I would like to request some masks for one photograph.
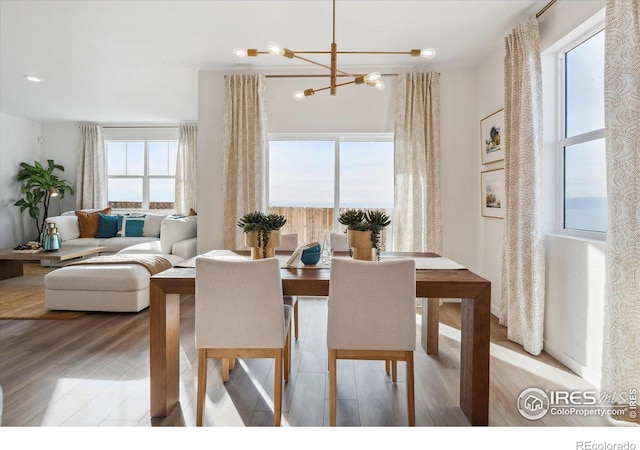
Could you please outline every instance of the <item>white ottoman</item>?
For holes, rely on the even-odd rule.
[[[69,266],[51,271],[44,277],[45,293],[45,307],[52,310],[92,311],[113,312],[138,312],[149,306],[150,273],[146,268],[138,264],[124,264],[86,265]]]

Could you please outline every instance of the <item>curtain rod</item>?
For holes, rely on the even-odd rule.
[[[161,128],[178,128],[181,126],[179,125],[163,125],[161,126],[103,126],[100,128],[107,129],[142,129]]]
[[[536,18],[538,18],[552,6],[557,0],[552,0],[547,4],[536,14]]]

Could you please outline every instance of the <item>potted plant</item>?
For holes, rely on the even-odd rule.
[[[382,212],[373,210],[365,212],[359,209],[348,209],[340,214],[338,221],[347,227],[347,243],[352,249],[353,258],[360,260],[378,260],[380,255],[381,235],[383,229],[390,224],[389,216]]]
[[[45,222],[48,215],[49,204],[52,197],[59,195],[62,200],[66,193],[73,194],[73,190],[67,180],[61,179],[53,172],[57,170],[64,171],[64,166],[54,163],[54,160],[47,160],[47,168],[37,161],[32,165],[25,162],[20,163],[21,170],[18,173],[17,178],[19,182],[26,182],[22,190],[24,197],[13,204],[19,207],[21,212],[28,210],[30,215],[36,222],[38,236],[41,236],[45,230]],[[43,210],[41,216],[40,204],[42,204]]]
[[[276,214],[265,214],[259,211],[255,211],[246,214],[239,219],[237,225],[242,229],[245,234],[245,245],[251,249],[251,255],[252,259],[261,259],[275,256],[275,248],[280,245],[280,229],[286,224],[286,217]]]

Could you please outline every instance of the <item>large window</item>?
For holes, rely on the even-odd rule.
[[[168,210],[174,209],[175,193],[175,177],[177,154],[177,141],[107,141],[107,170],[108,180],[107,184],[109,205],[114,209]]]
[[[337,231],[341,229],[337,221],[340,211],[348,208],[381,209],[391,216],[393,205],[393,136],[386,134],[370,135],[332,135],[328,136],[272,135],[269,142],[269,211],[285,215],[288,222],[282,232],[297,232],[300,242],[320,241],[326,231]],[[386,250],[390,249],[385,240]],[[384,231],[390,232],[391,226]]]
[[[604,30],[584,37],[580,42],[561,53],[562,67],[562,84],[564,90],[561,101],[561,128],[563,132],[560,141],[560,147],[562,154],[563,179],[564,185],[562,203],[562,229],[606,233],[607,225],[606,158],[604,136]]]

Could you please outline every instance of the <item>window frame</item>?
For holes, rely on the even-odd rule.
[[[334,231],[338,231],[341,227],[338,221],[340,206],[340,142],[394,142],[394,133],[269,133],[267,140],[269,145],[271,141],[334,141],[334,222],[333,227]],[[267,204],[269,207],[269,146],[268,144],[266,158],[266,190]]]
[[[109,202],[109,198],[108,183],[109,179],[142,179],[143,189],[142,207],[140,209],[126,208],[121,208],[113,209],[114,212],[125,211],[132,211],[148,213],[154,212],[163,213],[167,213],[175,211],[175,197],[174,200],[174,208],[166,209],[150,209],[150,180],[155,179],[174,179],[174,191],[176,175],[149,175],[149,143],[175,143],[176,147],[180,142],[176,139],[105,139],[104,144],[105,144],[106,156],[107,202]],[[109,175],[108,168],[108,147],[109,143],[144,143],[144,175]]]
[[[565,228],[565,221],[565,147],[594,141],[605,137],[605,128],[593,130],[574,136],[566,137],[566,110],[567,106],[566,95],[566,54],[604,30],[605,26],[603,19],[581,33],[569,42],[558,49],[557,54],[557,125],[558,135],[556,141],[557,181],[556,198],[556,229],[558,234],[572,237],[602,241],[606,239],[606,232]]]

